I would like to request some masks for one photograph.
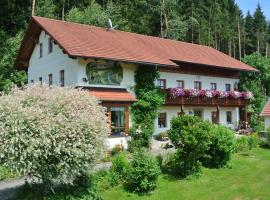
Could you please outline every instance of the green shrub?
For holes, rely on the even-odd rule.
[[[59,185],[55,187],[53,191],[50,191],[46,193],[43,192],[43,185],[41,184],[31,184],[27,183],[21,188],[19,190],[16,195],[16,199],[25,200],[42,199],[47,200],[64,200],[62,199],[71,200],[102,200],[102,198],[99,193],[94,182],[94,178],[90,175],[85,175],[79,177],[74,180],[73,185]]]
[[[168,132],[166,131],[165,131],[158,133],[155,137],[156,139],[160,141],[164,141],[168,140]]]
[[[104,110],[99,104],[97,99],[89,95],[88,92],[70,88],[30,86],[32,87],[20,89],[13,89],[9,95],[0,96],[0,157],[3,161],[10,169],[25,175],[32,175],[41,179],[44,184],[51,185],[53,180],[57,179],[58,182],[62,184],[72,183],[78,175],[80,176],[90,169],[104,153],[104,142],[109,132],[109,128]]]
[[[8,168],[4,166],[0,165],[0,181],[6,179],[13,178],[17,176],[19,175],[13,172],[13,171]]]
[[[266,133],[266,143],[269,148],[270,146],[270,127],[269,127]]]
[[[116,174],[119,178],[119,179],[123,180],[123,179],[126,175],[129,170],[129,161],[127,160],[127,156],[123,153],[122,153],[118,155],[114,157],[113,156],[111,171],[115,173],[116,173]]]
[[[235,139],[234,132],[230,129],[226,127],[218,125],[213,125],[210,132],[211,134],[211,143],[209,147],[210,147],[207,151],[205,157],[202,158],[202,162],[204,166],[217,168],[222,167],[228,165],[234,152],[235,143]]]
[[[209,145],[211,141],[211,137],[210,133],[211,125],[208,121],[201,121],[198,117],[188,116],[180,116],[174,117],[171,121],[171,128],[168,133],[171,141],[177,151],[168,164],[169,170],[175,175],[179,177],[185,177],[191,175],[195,173],[199,173],[201,165],[200,160],[204,156],[206,151],[209,149]]]
[[[235,150],[236,152],[245,151],[249,149],[249,144],[247,136],[242,136],[239,138],[237,138],[235,145]]]
[[[111,153],[113,157],[115,155],[118,154],[124,150],[123,146],[119,144],[118,144],[113,147]]]
[[[261,142],[261,140],[259,136],[258,137],[258,133],[252,133],[250,134],[252,135],[248,136],[248,144],[250,151],[253,147],[254,148],[258,147]]]
[[[142,149],[134,154],[134,155],[133,159],[130,164],[130,169],[126,177],[125,184],[126,188],[131,191],[137,192],[139,193],[148,192],[156,188],[157,180],[160,173],[160,169],[157,162],[155,158],[153,158],[144,151]]]

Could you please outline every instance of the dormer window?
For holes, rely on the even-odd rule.
[[[42,58],[43,54],[43,43],[40,43],[39,46],[39,58]]]
[[[53,42],[52,38],[48,38],[48,54],[52,53],[53,51]]]

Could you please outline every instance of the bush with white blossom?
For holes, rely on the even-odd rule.
[[[104,109],[98,104],[98,100],[90,95],[89,92],[70,88],[30,86],[22,89],[14,88],[9,95],[0,95],[0,159],[5,165],[22,174],[31,175],[40,179],[45,184],[50,184],[54,179],[63,184],[72,183],[75,178],[83,174],[93,166],[104,151],[104,142],[109,130],[107,119]]]

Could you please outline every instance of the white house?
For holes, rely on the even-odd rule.
[[[28,70],[28,84],[35,83],[65,86],[81,87],[88,89],[90,93],[100,99],[102,105],[106,107],[111,121],[111,127],[110,146],[120,142],[124,144],[132,122],[131,117],[130,107],[136,100],[133,88],[135,84],[134,75],[138,66],[154,67],[160,71],[160,79],[156,80],[156,85],[169,94],[164,105],[160,108],[158,117],[155,123],[155,134],[170,128],[170,119],[174,116],[181,114],[197,115],[203,119],[222,124],[232,128],[236,129],[241,121],[247,121],[247,116],[245,108],[249,103],[250,94],[237,92],[239,79],[239,71],[257,72],[257,70],[210,47],[131,33],[56,20],[39,17],[33,17],[21,46],[16,63],[16,69]],[[189,96],[189,92],[196,92]],[[186,95],[181,95],[182,91]]]
[[[269,127],[270,129],[270,98],[269,100],[265,106],[262,112],[261,111],[261,115],[264,119],[265,129],[266,131]]]

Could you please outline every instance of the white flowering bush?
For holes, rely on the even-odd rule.
[[[108,134],[109,128],[104,109],[98,104],[98,100],[85,91],[69,88],[30,86],[22,89],[14,88],[9,95],[4,95],[0,96],[0,156],[1,160],[5,165],[22,174],[31,175],[40,179],[46,184],[51,183],[53,179],[63,184],[72,183],[75,178],[81,175],[92,166],[102,154],[104,150],[104,141]]]

